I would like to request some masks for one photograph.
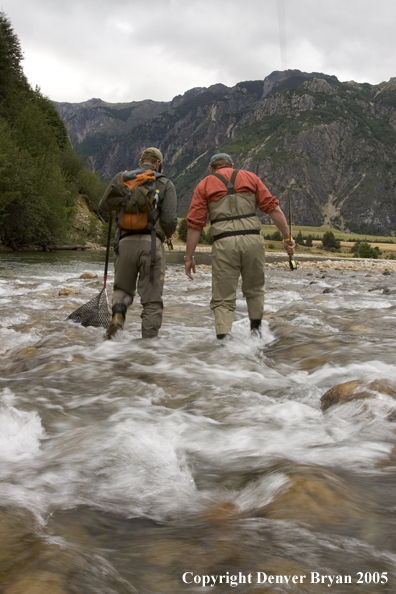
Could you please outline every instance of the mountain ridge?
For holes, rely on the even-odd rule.
[[[333,75],[288,70],[283,72],[275,71],[262,81],[243,81],[231,87],[221,84],[191,89],[167,102],[149,100],[112,104],[95,98],[79,104],[54,103],[68,130],[74,148],[81,151],[93,170],[100,170],[103,178],[112,177],[117,171],[136,166],[141,150],[147,146],[158,146],[164,154],[165,171],[174,182],[178,192],[179,215],[185,215],[195,186],[206,174],[210,155],[221,150],[232,155],[236,167],[250,169],[258,174],[273,194],[280,199],[282,208],[288,213],[288,188],[291,184],[293,221],[297,224],[314,225],[326,224],[341,229],[390,232],[396,229],[396,77],[374,86],[367,83],[341,82]]]

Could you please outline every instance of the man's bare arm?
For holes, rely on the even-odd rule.
[[[287,222],[286,218],[283,212],[278,205],[274,210],[268,213],[274,223],[281,233],[284,239],[288,239],[288,241],[284,241],[284,247],[289,256],[292,256],[294,253],[295,243],[293,239],[289,235],[289,226]]]
[[[186,247],[185,266],[185,273],[192,281],[193,279],[191,272],[195,272],[195,262],[193,258],[195,251],[196,247],[198,243],[201,231],[196,229],[188,228],[187,237]]]

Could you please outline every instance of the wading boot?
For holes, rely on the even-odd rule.
[[[112,309],[112,319],[110,324],[106,332],[105,338],[108,340],[112,339],[118,332],[122,330],[124,325],[127,308],[124,304],[115,304]]]
[[[261,327],[262,319],[250,319],[250,328],[251,336],[256,337],[261,337]]]
[[[217,334],[216,337],[219,340],[224,340],[225,342],[229,340],[231,337],[232,336],[228,333],[224,334]]]

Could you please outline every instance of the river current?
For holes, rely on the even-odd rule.
[[[140,339],[140,300],[129,310],[124,333],[112,341],[103,341],[104,329],[82,327],[64,319],[101,290],[103,275],[103,252],[0,254],[0,591],[4,594],[130,594],[179,594],[211,591],[249,593],[396,593],[396,399],[377,389],[369,396],[321,409],[321,396],[338,384],[354,380],[395,382],[396,375],[396,272],[326,270],[319,264],[292,272],[286,267],[266,269],[266,301],[262,338],[250,337],[246,305],[239,291],[231,340],[223,344],[216,340],[210,302],[211,268],[203,259],[192,283],[175,257],[167,263],[164,297],[164,320],[158,341]],[[61,297],[60,289],[73,286],[79,293]],[[84,271],[98,274],[97,279],[79,279]],[[111,299],[112,267],[108,284]]]

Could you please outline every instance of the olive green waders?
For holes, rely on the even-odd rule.
[[[156,237],[156,260],[153,272],[153,279],[150,283],[151,243],[151,236],[146,234],[137,234],[121,238],[119,245],[119,253],[115,255],[114,265],[115,269],[113,303],[113,312],[116,305],[123,305],[127,308],[132,304],[136,290],[140,296],[143,309],[141,314],[142,322],[142,338],[156,338],[162,323],[163,305],[162,297],[165,274],[165,267],[166,261],[164,247],[160,239]]]

